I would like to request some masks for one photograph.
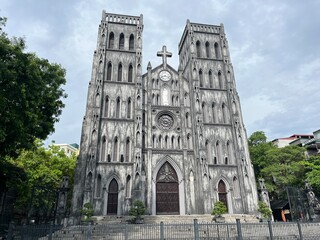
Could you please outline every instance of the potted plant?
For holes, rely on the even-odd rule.
[[[217,201],[214,205],[214,207],[212,211],[212,215],[214,215],[213,220],[213,221],[218,222],[225,222],[225,219],[222,215],[222,214],[227,213],[227,208],[225,204],[226,203],[220,202],[222,201]]]
[[[85,203],[83,207],[80,211],[84,216],[84,219],[81,221],[85,224],[88,224],[93,222],[93,221],[92,217],[94,212],[93,207],[93,206],[90,202],[86,202],[88,203]]]
[[[132,207],[129,213],[132,216],[134,216],[133,221],[133,223],[143,223],[143,220],[142,215],[144,215],[146,210],[145,206],[143,202],[139,200],[135,200],[133,203]]]
[[[259,201],[258,204],[258,212],[260,212],[262,216],[263,219],[269,220],[272,214],[272,211],[266,203],[262,201]]]

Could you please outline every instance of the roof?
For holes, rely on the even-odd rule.
[[[270,202],[272,210],[273,209],[289,209],[289,204],[288,200],[276,200],[271,202]]]

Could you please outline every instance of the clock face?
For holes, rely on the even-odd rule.
[[[159,75],[160,79],[163,81],[169,81],[171,78],[171,74],[166,70],[164,70],[160,72]]]

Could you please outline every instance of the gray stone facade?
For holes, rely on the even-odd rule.
[[[219,200],[226,202],[229,213],[242,213],[255,214],[258,200],[254,173],[249,156],[245,130],[231,62],[228,49],[228,45],[223,26],[210,25],[187,22],[179,44],[179,67],[176,71],[165,60],[172,55],[164,47],[157,54],[163,58],[163,64],[154,68],[149,63],[145,75],[141,70],[142,49],[143,16],[127,16],[103,12],[98,35],[97,48],[94,54],[92,77],[89,85],[86,112],[83,122],[80,151],[75,178],[73,201],[73,215],[87,202],[93,203],[95,215],[127,215],[134,199],[141,199],[147,207],[147,214],[155,215],[160,214],[210,214],[214,203]]]

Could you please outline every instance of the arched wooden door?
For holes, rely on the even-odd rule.
[[[118,184],[116,180],[114,179],[113,178],[109,185],[108,192],[108,197],[107,210],[107,214],[117,214],[118,200]]]
[[[178,178],[176,173],[173,167],[167,162],[165,162],[160,169],[157,175],[156,182],[156,214],[179,214],[179,187]]]
[[[228,210],[227,194],[227,191],[225,183],[221,180],[220,180],[218,184],[218,189],[219,201],[223,202],[226,206]]]

